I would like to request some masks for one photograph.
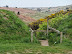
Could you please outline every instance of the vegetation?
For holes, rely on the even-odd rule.
[[[36,19],[37,20],[45,17],[51,14],[50,12],[38,12],[38,11],[34,14],[26,14],[32,18]]]
[[[49,44],[50,44],[49,48],[48,46],[41,46],[38,41],[35,37],[34,35],[33,39],[34,37],[34,41],[32,44],[30,41],[30,34],[31,36],[29,29],[30,28],[16,16],[16,14],[10,11],[4,10],[0,10],[0,54],[5,54],[9,53],[16,54],[25,54],[23,53],[28,54],[34,54],[38,53],[43,54],[51,53],[53,54],[57,53],[64,54],[69,53],[67,52],[72,51],[72,41],[70,39],[66,38],[63,37],[63,43],[61,44],[59,44],[59,34],[54,33],[56,32],[49,33],[49,36],[48,37],[44,36],[47,34],[43,33],[39,33],[37,32],[38,37],[36,38],[42,39],[49,39]],[[72,34],[70,33],[72,33],[71,28],[72,30],[72,23],[71,25],[72,21],[72,17],[71,10],[68,14],[68,12],[63,12],[63,15],[62,13],[55,15],[56,14],[51,14],[50,18],[49,16],[44,18],[45,19],[40,19],[35,22],[32,23],[28,26],[32,26],[31,28],[35,30],[46,30],[47,28],[47,17],[49,20],[49,26],[50,26],[59,30],[63,32],[66,37],[72,38]],[[42,35],[42,38],[41,37]]]
[[[4,10],[0,10],[0,43],[17,43],[30,42],[30,33],[29,28],[26,24],[25,26],[25,23],[20,20],[16,15],[16,14],[10,11]]]
[[[72,45],[69,43],[57,44],[53,46],[48,46],[50,47],[46,46],[41,46],[40,44],[30,43],[17,43],[11,44],[13,43],[9,44],[8,43],[6,44],[1,44],[0,42],[0,52],[1,54],[5,54],[9,52],[9,53],[16,54],[17,51],[17,54],[19,53],[20,54],[37,54],[35,53],[45,54],[50,53],[55,54],[56,53],[65,54],[71,51],[72,51]]]
[[[72,14],[68,16],[68,14],[62,15],[63,14],[60,15],[55,17],[55,18],[49,20],[49,26],[55,28],[60,31],[63,32],[64,35],[69,38],[72,39],[72,31],[71,30],[72,29],[72,24],[71,23],[72,23],[72,20],[71,19],[72,19]],[[47,29],[47,23],[46,22],[43,22],[42,24],[39,25],[39,29],[38,30],[46,30]],[[57,37],[57,36],[60,36],[60,35],[53,34],[54,32],[53,33],[50,33],[50,35],[49,36],[52,37],[52,39],[51,39],[48,37],[52,41],[52,40],[55,41],[54,37],[55,38],[55,36]],[[41,32],[40,32],[40,35],[41,35]],[[58,40],[60,40],[57,38]],[[43,33],[42,34],[43,35]],[[54,40],[53,39],[54,39]],[[54,43],[54,42],[53,42]]]
[[[64,11],[62,10],[54,14],[51,14],[51,15],[44,18],[45,19],[40,19],[35,22],[30,23],[29,25],[33,30],[37,30],[39,28],[39,24],[42,24],[42,22],[47,22],[47,18],[48,20],[56,17],[61,15],[65,15],[68,14],[68,15],[72,14],[72,10],[70,10]]]
[[[37,30],[47,30],[47,18],[48,20],[49,26],[54,28],[62,32],[63,32],[64,37],[66,37],[72,39],[72,33],[71,35],[72,31],[71,32],[72,27],[71,24],[72,26],[71,22],[72,23],[71,17],[72,19],[72,10],[69,10],[65,11],[61,10],[60,12],[53,14],[52,14],[49,16],[48,16],[43,19],[39,19],[38,21],[34,22],[31,23],[33,24],[29,24],[31,27],[32,29]],[[37,32],[37,38],[40,39],[49,39],[50,44],[55,44],[55,42],[58,43],[60,43],[60,35],[55,32],[49,32],[49,34],[47,38],[47,34],[42,32]],[[38,25],[38,29],[37,27]],[[37,24],[34,24],[35,23]],[[31,25],[32,25],[33,26],[31,26]],[[36,27],[33,27],[34,26]]]
[[[10,6],[6,5],[7,8]]]

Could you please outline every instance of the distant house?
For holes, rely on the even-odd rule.
[[[39,8],[37,8],[37,11],[41,11],[41,9]]]

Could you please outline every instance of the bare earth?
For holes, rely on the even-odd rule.
[[[32,10],[27,9],[23,8],[25,9],[21,8],[12,8],[0,7],[0,9],[3,9],[12,11],[16,13],[16,15],[19,10],[20,14],[21,15],[18,15],[19,18],[25,22],[31,22],[36,21],[36,20],[25,14],[35,14],[37,12]]]
[[[49,40],[39,40],[42,46],[49,46],[48,41]]]

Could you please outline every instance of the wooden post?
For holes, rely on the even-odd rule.
[[[47,38],[48,36],[48,17],[47,19]],[[48,45],[49,47],[49,44]]]
[[[31,30],[31,42],[33,42],[33,30]]]
[[[47,19],[47,38],[48,36],[48,17]]]
[[[63,35],[61,31],[60,33],[60,43],[62,43],[62,35]]]

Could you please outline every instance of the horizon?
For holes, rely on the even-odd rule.
[[[54,7],[63,6],[72,5],[72,0],[61,0],[63,1],[57,0],[49,0],[51,1],[47,0],[46,1],[38,0],[34,1],[36,0],[29,0],[31,1],[25,0],[20,0],[22,1],[18,0],[17,1],[15,0],[1,0],[0,2],[0,6],[3,7],[7,5],[10,7],[17,7],[21,8],[26,7],[24,8],[29,7]]]

